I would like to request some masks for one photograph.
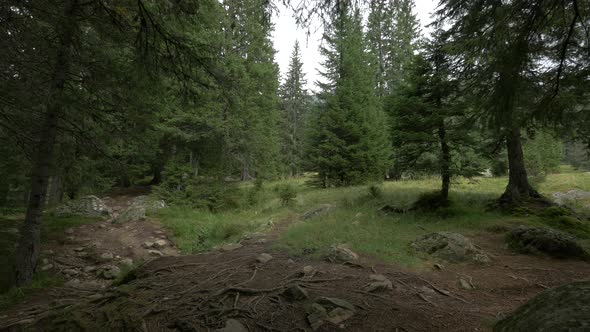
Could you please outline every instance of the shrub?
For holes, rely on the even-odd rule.
[[[374,183],[376,184],[370,184],[368,187],[368,191],[370,196],[376,199],[381,198],[383,195],[383,191],[381,186],[382,185]]]
[[[275,187],[275,190],[281,202],[281,204],[286,205],[291,205],[294,201],[297,195],[297,192],[294,186],[290,184],[280,184]]]

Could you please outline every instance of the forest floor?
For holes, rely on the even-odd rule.
[[[325,227],[346,229],[346,225],[336,224],[327,217],[307,221],[291,211],[265,226],[262,231],[249,233],[233,243],[221,244],[199,254],[181,254],[175,242],[181,237],[170,221],[151,219],[117,225],[104,221],[91,220],[50,235],[43,248],[47,260],[61,268],[49,270],[69,280],[64,284],[36,291],[0,313],[0,330],[21,330],[29,328],[47,330],[193,331],[312,331],[314,303],[338,302],[340,310],[333,318],[334,324],[327,321],[316,331],[489,331],[495,322],[545,289],[575,281],[589,280],[590,262],[516,254],[505,247],[503,228],[490,226],[537,223],[537,220],[505,218],[492,215],[493,222],[481,224],[477,227],[463,227],[461,233],[471,239],[493,259],[488,265],[439,263],[420,258],[404,259],[396,263],[391,253],[355,245],[354,241],[347,241],[360,257],[353,262],[342,263],[318,254],[316,248],[325,241],[322,234],[312,234],[323,231],[336,243],[344,241],[340,233],[329,232]],[[105,200],[116,213],[122,210],[138,192],[111,193]],[[97,277],[97,269],[109,272],[109,266],[119,265],[124,260],[133,262],[115,281]],[[448,228],[443,220],[430,224],[419,218],[416,229],[424,232]],[[368,288],[375,278],[386,278],[393,286],[371,293]],[[166,244],[156,248],[146,248],[145,242],[153,243],[163,239]],[[378,234],[367,235],[352,228],[361,241]],[[415,236],[414,232],[395,225],[386,225]],[[356,223],[354,216],[348,213],[350,223]],[[298,298],[301,288],[307,294]],[[311,198],[316,205],[323,201]],[[344,217],[336,211],[330,215]],[[303,241],[300,234],[308,234]]]

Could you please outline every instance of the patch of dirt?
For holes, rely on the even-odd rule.
[[[514,254],[504,246],[503,235],[486,232],[466,234],[492,257],[489,265],[447,264],[421,270],[411,271],[365,256],[352,263],[337,263],[293,256],[273,250],[273,242],[290,221],[277,224],[269,234],[260,234],[243,240],[239,246],[198,255],[162,257],[148,262],[129,275],[124,284],[99,290],[72,288],[57,288],[44,292],[54,296],[22,303],[3,315],[0,329],[19,330],[26,326],[48,330],[99,330],[124,331],[210,331],[224,327],[229,319],[235,319],[250,331],[312,331],[308,319],[312,304],[321,297],[342,299],[354,305],[354,315],[336,325],[326,322],[315,331],[490,331],[494,323],[545,289],[574,281],[589,280],[590,263],[578,260],[559,260],[547,257]],[[135,246],[156,233],[158,226],[148,221],[119,226],[110,231],[100,228],[99,224],[76,230],[76,235],[96,242],[95,233],[105,242],[104,249],[122,245],[123,234],[136,240],[123,240]],[[308,299],[291,301],[281,292],[297,284],[307,292]],[[375,280],[375,274],[381,274],[393,283],[392,289],[384,288],[369,293],[369,284]],[[269,253],[273,258],[262,264],[260,257],[262,253]],[[130,256],[135,254],[132,250],[123,252]]]
[[[66,230],[64,234],[54,235],[42,249],[42,258],[38,268],[42,269],[47,268],[46,272],[60,275],[65,279],[68,286],[83,287],[107,287],[111,281],[101,274],[101,269],[115,266],[121,269],[127,266],[162,256],[177,256],[179,252],[172,240],[161,225],[151,220],[143,220],[133,221],[122,224],[113,224],[111,220],[128,207],[136,196],[147,193],[145,188],[115,192],[102,200],[113,211],[110,219],[90,224],[83,225]],[[165,240],[165,246],[158,246],[154,244],[157,240]],[[146,241],[155,245],[149,248],[145,246]]]

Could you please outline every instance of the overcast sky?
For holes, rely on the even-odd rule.
[[[295,40],[299,40],[301,48],[302,58],[309,89],[315,89],[315,83],[320,77],[317,71],[321,66],[322,59],[319,53],[319,47],[321,43],[322,29],[312,29],[312,34],[307,37],[307,30],[298,28],[292,16],[291,12],[285,8],[281,8],[280,13],[274,17],[275,30],[273,34],[274,47],[277,52],[275,59],[279,65],[281,70],[281,80],[287,69],[290,57]],[[415,0],[415,11],[422,25],[424,26],[431,22],[430,15],[435,9],[438,0]]]

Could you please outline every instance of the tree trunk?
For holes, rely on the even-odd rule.
[[[524,160],[524,156],[521,141],[520,128],[512,128],[507,136],[507,145],[509,169],[509,182],[503,194],[500,198],[500,204],[514,204],[530,198],[540,198],[539,193],[529,184]]]
[[[40,237],[42,218],[48,182],[53,160],[54,148],[58,130],[58,119],[62,112],[64,88],[70,63],[72,41],[75,25],[75,19],[74,15],[78,0],[72,0],[66,3],[64,10],[64,16],[58,27],[59,43],[56,56],[50,95],[46,105],[46,112],[43,126],[40,133],[35,161],[33,166],[31,182],[31,191],[24,223],[21,227],[20,237],[16,251],[16,260],[14,268],[14,285],[18,287],[29,284],[32,280],[40,249]]]
[[[448,199],[450,184],[450,179],[451,175],[450,170],[451,158],[450,149],[447,141],[446,134],[446,130],[443,119],[441,119],[438,129],[438,133],[441,150],[441,155],[440,172],[442,180],[441,196],[444,200]]]

